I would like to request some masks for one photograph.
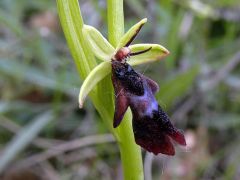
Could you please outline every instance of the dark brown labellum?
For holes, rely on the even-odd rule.
[[[170,155],[174,155],[175,151],[173,146],[172,141],[173,140],[179,144],[185,146],[186,144],[184,136],[179,130],[172,125],[168,116],[162,109],[156,100],[154,95],[159,89],[158,84],[149,78],[134,71],[130,65],[124,61],[112,59],[112,80],[115,92],[116,97],[115,102],[115,112],[113,125],[115,129],[120,123],[128,107],[131,109],[133,116],[133,130],[135,138],[136,143],[148,151],[156,154],[160,153]]]

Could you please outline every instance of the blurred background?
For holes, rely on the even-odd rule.
[[[56,8],[56,2],[47,0],[36,1],[24,0],[0,0],[0,7],[0,175],[0,179],[7,180],[57,180],[102,179],[106,180],[115,179],[122,179],[119,150],[111,135],[89,100],[81,111],[78,107],[78,96],[79,88],[82,82],[79,78],[60,26]],[[176,126],[184,130],[188,145],[187,148],[177,148],[177,154],[173,157],[162,155],[154,156],[143,151],[143,156],[146,179],[240,179],[240,52],[240,0],[213,0],[209,1],[187,0],[183,1],[171,0],[126,0],[124,5],[125,11],[125,30],[146,16],[148,21],[134,43],[145,42],[161,44],[172,53],[162,61],[134,68],[139,72],[143,73],[158,82],[160,86],[160,91],[157,95],[158,100],[162,106],[168,113]],[[81,9],[85,23],[95,26],[107,37],[107,29],[106,0],[80,0]]]

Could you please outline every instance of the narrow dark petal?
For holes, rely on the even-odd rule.
[[[127,109],[129,105],[128,99],[126,95],[127,93],[120,80],[118,79],[124,79],[125,73],[126,72],[122,72],[122,66],[124,67],[121,62],[116,62],[111,64],[114,71],[112,74],[112,80],[114,88],[115,96],[115,110],[114,114],[113,127],[116,128],[121,122]]]
[[[115,128],[120,124],[127,109],[129,105],[128,100],[121,92],[117,92],[119,93],[116,98],[115,101],[115,111],[114,116],[113,127]]]
[[[130,56],[133,56],[145,53],[153,48],[151,46],[150,48],[140,51],[132,53],[130,53]]]

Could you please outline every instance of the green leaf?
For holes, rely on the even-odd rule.
[[[86,35],[89,43],[91,45],[92,51],[96,57],[100,59],[101,60],[106,61],[111,59],[112,55],[113,55],[115,50],[113,46],[107,41],[97,29],[93,27],[88,25],[84,25],[83,30],[84,35]]]
[[[145,50],[151,47],[152,48],[148,51],[142,54],[137,55],[135,56],[131,56],[129,63],[129,64],[133,66],[146,63],[152,62],[158,60],[159,60],[164,57],[168,55],[169,53],[169,51],[167,49],[160,45],[156,44],[136,44],[134,45],[130,45],[129,48],[130,48],[132,53],[137,52],[144,50]]]
[[[185,94],[187,90],[191,87],[194,80],[198,73],[199,69],[197,66],[195,67],[188,70],[188,71],[178,75],[173,79],[167,82],[160,87],[160,90],[158,94],[157,95],[157,99],[161,101],[160,102],[168,108],[169,108],[174,101],[181,96]]]
[[[111,72],[111,63],[109,62],[102,62],[92,70],[83,83],[80,90],[79,97],[79,107],[82,108],[84,101],[86,97],[89,93],[97,84],[100,81],[105,77]]]
[[[6,147],[4,151],[1,153],[0,164],[0,173],[2,173],[6,166],[25,148],[38,134],[49,122],[49,121],[53,120],[53,113],[50,111],[49,111],[37,117],[28,125],[23,128],[22,129],[10,142]]]
[[[138,33],[143,25],[147,22],[147,18],[142,19],[140,22],[139,22],[130,28],[127,33],[124,34],[119,43],[116,49],[119,49],[125,46],[126,46],[127,43],[135,38]]]

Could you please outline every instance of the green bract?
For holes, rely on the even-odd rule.
[[[119,42],[116,49],[119,49],[127,44],[129,41],[130,40],[134,38],[135,38],[135,37],[138,33],[142,27],[147,21],[147,18],[145,18],[143,19],[129,29],[128,32],[125,33]]]
[[[110,57],[114,54],[115,50],[113,46],[106,40],[98,30],[93,27],[88,25],[84,25],[83,30],[84,35],[86,35],[90,45],[91,45],[92,49],[93,52],[95,56],[101,60],[108,60],[112,58]]]
[[[79,95],[79,107],[82,108],[84,100],[89,92],[93,89],[95,85],[111,72],[111,66],[110,62],[102,62],[92,70],[85,80],[81,87],[81,89]]]
[[[104,61],[94,68],[86,78],[81,87],[79,95],[79,106],[82,107],[85,99],[89,92],[94,88],[96,84],[108,75],[111,71],[111,59],[118,50],[123,47],[127,45],[134,39],[141,28],[147,21],[146,17],[130,28],[121,39],[115,49],[101,34],[97,29],[93,27],[88,25],[84,25],[83,30],[84,35],[86,35],[93,52],[96,57],[101,60]],[[132,53],[137,52],[151,48],[150,50],[145,53],[134,56],[130,58],[129,64],[133,66],[136,65],[147,63],[159,60],[169,54],[168,50],[162,46],[157,44],[136,44],[129,46]]]

